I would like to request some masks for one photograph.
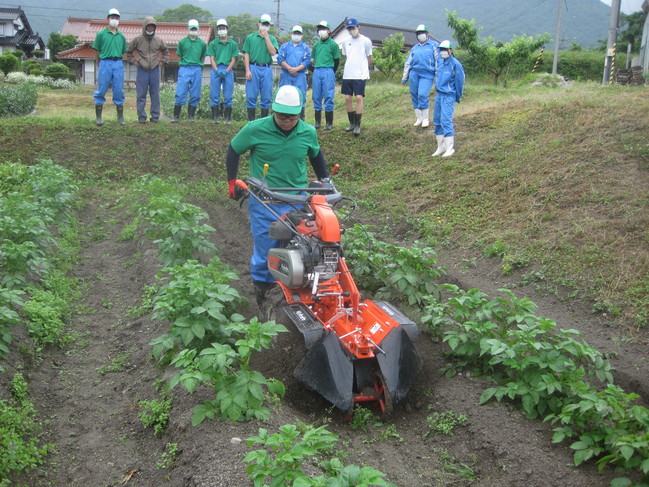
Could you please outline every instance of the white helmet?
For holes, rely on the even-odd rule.
[[[303,33],[303,29],[300,25],[296,25],[292,28],[291,32],[296,32]]]
[[[291,85],[284,85],[278,89],[272,104],[272,108],[274,112],[288,114],[296,115],[300,113],[302,109],[301,91],[296,87]]]
[[[194,28],[198,29],[199,28],[199,24],[198,20],[194,19],[190,19],[188,23],[188,28],[190,29]]]
[[[111,8],[108,13],[107,17],[112,16],[110,15],[115,15],[119,17],[121,17],[120,13],[119,12],[116,8]]]
[[[271,18],[269,14],[264,14],[260,16],[259,21],[259,22],[263,23],[267,23],[271,24],[272,23]]]
[[[444,40],[440,43],[439,48],[442,49],[453,49],[453,44],[448,40]]]
[[[228,27],[228,23],[227,23],[226,19],[218,19],[216,25],[217,27],[222,26]]]

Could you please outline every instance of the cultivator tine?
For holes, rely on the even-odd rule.
[[[384,339],[381,343],[382,348],[385,350],[385,354],[377,354],[377,361],[393,400],[396,403],[404,399],[415,380],[422,366],[422,360],[421,356],[415,347],[404,327],[397,327],[392,330]]]

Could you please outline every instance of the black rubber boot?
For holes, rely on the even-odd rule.
[[[330,112],[326,111],[325,113],[325,117],[326,123],[324,127],[324,130],[332,130],[333,128],[333,124],[334,112],[332,111]]]
[[[103,125],[102,115],[103,105],[97,105],[95,106],[96,118],[96,125],[101,126]]]
[[[315,122],[314,127],[317,129],[321,127],[321,125],[322,111],[315,111]]]
[[[188,120],[189,122],[193,122],[197,106],[188,106]]]
[[[261,118],[264,118],[268,116],[269,114],[269,110],[267,107],[266,109],[262,108],[261,111]]]
[[[264,302],[267,293],[273,285],[273,283],[258,281],[253,281],[253,284],[255,292],[255,296],[258,306],[261,308]]]
[[[231,122],[232,107],[224,107],[223,113],[224,119],[224,123],[226,124],[230,124]]]
[[[345,131],[349,132],[354,130],[356,123],[356,113],[357,112],[353,111],[351,112],[347,112],[350,125],[344,129]]]
[[[256,109],[254,108],[248,108],[247,111],[248,117],[248,121],[254,121],[255,119],[255,113]]]
[[[211,109],[212,119],[213,123],[218,124],[219,122],[218,118],[219,114],[219,106],[212,106]]]
[[[356,136],[360,135],[361,131],[361,122],[362,114],[357,113],[355,117],[356,121],[355,125],[353,129],[353,135]]]
[[[118,105],[116,106],[117,112],[117,118],[118,124],[123,125],[125,124],[125,122],[123,114],[123,105]]]
[[[178,123],[180,118],[180,115],[182,107],[183,106],[177,105],[174,106],[174,111],[173,116],[172,123]]]

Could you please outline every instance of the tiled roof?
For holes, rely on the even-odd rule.
[[[64,51],[59,52],[56,56],[57,58],[74,59],[96,59],[97,52],[88,44],[81,44],[71,49]],[[169,61],[179,61],[179,58],[176,53],[175,49],[169,49]],[[123,55],[124,59],[126,59],[126,55]]]
[[[0,21],[13,21],[17,19],[20,15],[21,11],[21,9],[17,8],[0,8]]]
[[[84,31],[87,25],[91,20],[87,18],[72,18],[67,18],[63,27],[60,32],[61,35],[73,35],[77,37]]]

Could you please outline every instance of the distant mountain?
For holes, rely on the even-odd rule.
[[[347,0],[330,0],[326,2],[309,0],[248,0],[244,2],[224,2],[220,0],[204,0],[192,3],[213,13],[215,18],[246,13],[256,16],[267,12],[275,20],[280,9],[280,28],[287,29],[293,25],[301,22],[314,24],[325,18],[332,26],[338,25],[346,16],[355,17],[361,22],[413,28],[422,23],[428,25],[432,34],[438,38],[450,38],[452,33],[446,24],[446,9],[456,11],[461,18],[475,19],[483,37],[492,36],[497,40],[508,41],[516,34],[538,35],[547,32],[554,38],[556,29],[557,6],[560,1],[563,7],[561,29],[561,46],[566,48],[575,42],[586,48],[593,46],[601,39],[606,39],[611,9],[599,0],[412,0],[407,3],[398,3],[393,0],[366,0],[352,3]],[[35,0],[29,4],[43,5],[24,7],[33,29],[46,39],[50,32],[58,32],[67,17],[82,17],[103,18],[110,7],[117,7],[125,18],[133,18],[162,13],[167,8],[174,8],[185,2],[181,0],[142,0],[135,2],[128,0],[114,0],[108,3],[103,0],[87,0],[82,8],[77,0]]]

